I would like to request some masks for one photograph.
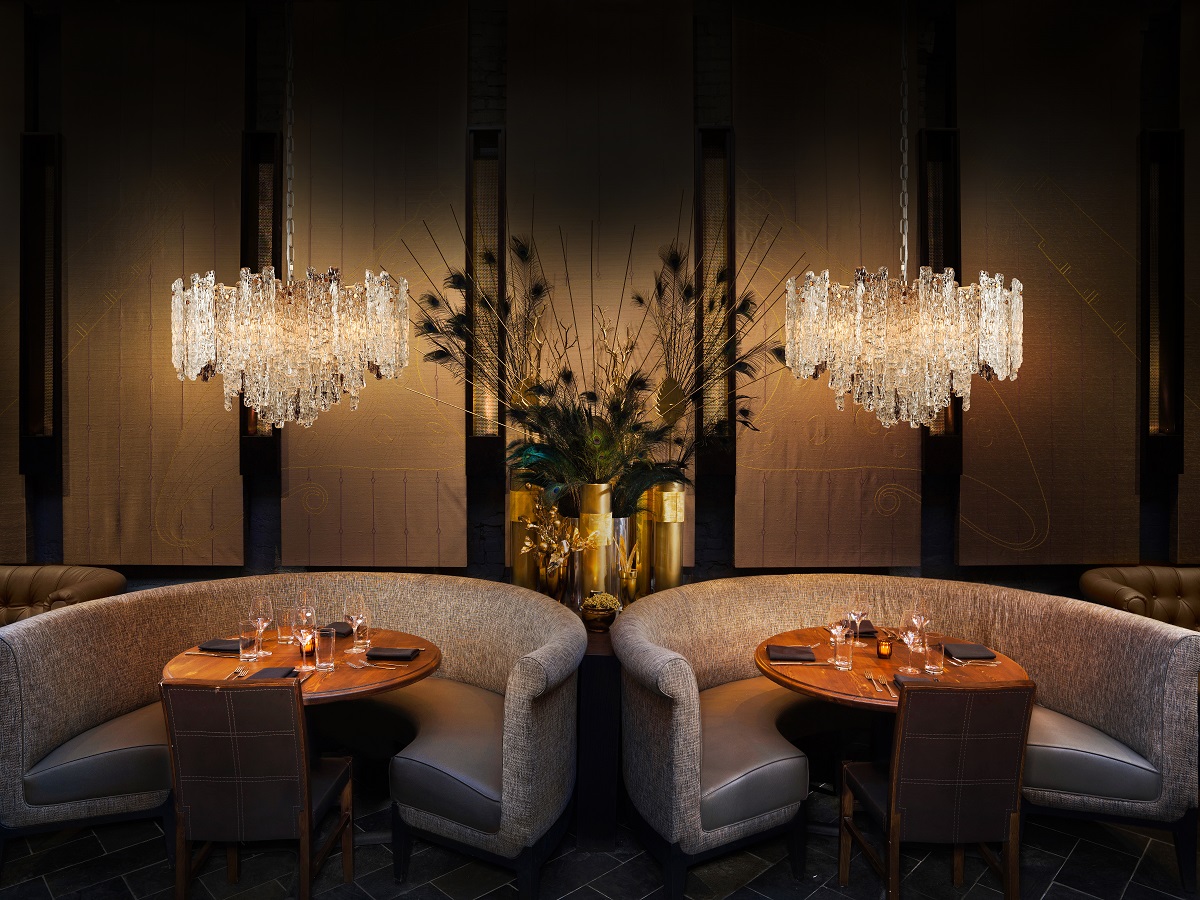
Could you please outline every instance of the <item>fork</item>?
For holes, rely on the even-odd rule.
[[[874,677],[872,672],[866,672],[864,677],[874,688],[878,692],[883,693],[883,689],[878,681]]]
[[[247,674],[247,668],[243,665],[239,665],[230,673],[226,676],[224,680],[229,680],[242,677]]]
[[[945,657],[950,664],[960,667],[964,667],[972,665],[992,667],[998,666],[1000,662],[985,660],[959,660],[949,657]]]

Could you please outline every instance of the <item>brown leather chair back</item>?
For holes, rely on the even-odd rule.
[[[1194,629],[1200,626],[1200,567],[1186,568],[1167,566],[1122,566],[1091,569],[1080,576],[1080,588],[1085,598],[1119,609],[1185,628]]]
[[[65,565],[0,565],[0,625],[6,625],[63,606],[122,593],[126,587],[126,578],[118,572],[105,568]]]
[[[1035,689],[1032,681],[993,684],[987,687],[933,683],[905,685],[901,691],[893,746],[889,816],[894,823],[899,814],[901,841],[963,844],[1008,841],[1011,816],[1019,810],[1025,747]]]
[[[161,689],[170,745],[175,806],[188,841],[244,841],[294,839],[301,837],[301,814],[310,815],[309,760],[300,684],[297,679],[234,682],[178,681],[162,682]]]

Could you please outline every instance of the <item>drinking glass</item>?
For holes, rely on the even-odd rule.
[[[870,613],[870,604],[866,597],[860,597],[853,601],[853,604],[847,612],[847,619],[854,624],[854,635],[853,646],[858,647],[865,647],[868,645],[861,640],[859,633],[861,623]]]
[[[922,605],[917,607],[910,615],[910,620],[912,624],[918,631],[921,644],[924,645],[925,635],[925,631],[931,620],[926,608]]]
[[[899,635],[908,649],[908,664],[898,669],[898,673],[909,675],[919,675],[921,670],[914,666],[913,661],[914,647],[919,645],[920,635],[919,631],[914,627],[903,629]]]
[[[355,634],[354,641],[354,648],[353,652],[360,653],[364,653],[371,648],[371,616],[368,609]]]
[[[316,671],[332,671],[334,667],[334,650],[336,638],[336,631],[331,627],[326,626],[316,629],[315,647],[314,651]]]
[[[344,652],[350,654],[364,653],[367,648],[360,643],[359,632],[368,615],[365,599],[362,594],[351,594],[346,599],[344,605],[344,619],[350,623],[353,629],[353,646]],[[366,645],[369,646],[369,638]]]
[[[257,629],[255,651],[258,656],[269,656],[273,653],[262,648],[263,634],[274,618],[273,607],[269,598],[258,596],[252,600],[249,612],[249,619],[256,623]]]
[[[287,645],[294,644],[294,633],[296,625],[297,608],[293,606],[288,606],[279,611],[276,622],[277,630],[277,643]]]
[[[848,670],[852,669],[853,642],[850,638],[849,626],[841,621],[835,621],[828,627],[834,640],[834,667],[839,670]]]
[[[314,667],[306,662],[306,653],[314,648],[316,627],[316,620],[315,609],[310,606],[296,608],[296,638],[299,645],[301,657],[301,665],[297,667],[297,671],[313,671]]]
[[[256,644],[259,632],[256,621],[246,619],[240,623],[239,649],[239,661],[253,661],[257,659]]]
[[[925,645],[925,653],[924,672],[933,675],[939,675],[943,673],[944,669],[944,643],[941,641],[930,641],[926,638]]]

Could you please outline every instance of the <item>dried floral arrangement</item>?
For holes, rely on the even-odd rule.
[[[740,376],[757,378],[764,363],[784,360],[776,334],[744,346],[742,340],[755,317],[758,303],[749,291],[730,297],[726,271],[717,271],[699,285],[686,253],[674,245],[663,248],[651,291],[631,295],[635,326],[607,321],[600,309],[592,309],[593,350],[586,360],[574,322],[556,314],[552,291],[532,239],[511,238],[506,263],[508,290],[497,295],[483,286],[498,283],[496,256],[486,253],[477,265],[489,271],[473,282],[465,270],[451,270],[441,289],[418,297],[417,332],[432,346],[424,358],[445,367],[461,381],[494,393],[511,438],[506,455],[509,467],[543,490],[547,503],[566,516],[578,516],[580,492],[585,484],[610,483],[613,517],[633,516],[646,490],[670,482],[689,483],[688,469],[700,444],[727,438],[737,425],[752,427],[750,410],[735,393],[732,413],[698,414],[707,396]],[[472,294],[479,299],[474,318],[468,309]]]

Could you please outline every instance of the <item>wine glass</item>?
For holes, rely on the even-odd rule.
[[[267,597],[257,596],[252,600],[249,612],[249,620],[255,622],[257,629],[255,645],[257,657],[273,655],[262,648],[264,632],[274,618],[272,603]]]
[[[297,671],[314,671],[314,666],[306,662],[306,651],[315,650],[316,618],[315,609],[310,606],[303,606],[297,609],[296,630],[296,638],[299,645],[301,657],[301,665],[297,667]]]
[[[909,627],[900,632],[901,639],[908,648],[908,664],[898,669],[899,673],[907,675],[916,675],[920,674],[920,670],[913,665],[913,658],[914,646],[919,643],[920,635],[919,630],[914,627]]]
[[[910,621],[919,633],[919,638],[922,645],[924,644],[926,628],[930,624],[931,620],[926,608],[922,605],[916,608],[910,615]]]
[[[847,617],[854,626],[854,635],[853,646],[862,648],[868,646],[861,639],[859,632],[861,623],[870,613],[870,605],[869,600],[865,597],[860,596],[853,601],[851,606],[847,613]]]
[[[854,644],[851,639],[850,625],[844,620],[838,620],[834,621],[828,626],[834,643],[834,668],[841,670],[849,670],[852,666],[853,648]],[[845,647],[845,657],[842,651]]]
[[[359,641],[358,636],[359,630],[367,616],[367,608],[364,596],[359,592],[348,596],[344,603],[344,619],[351,624],[353,631],[353,637],[354,645],[346,650],[346,654],[357,654],[366,652],[365,648],[358,646]]]

